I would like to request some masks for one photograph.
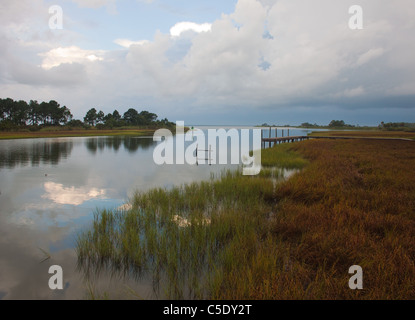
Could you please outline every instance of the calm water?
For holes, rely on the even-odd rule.
[[[0,140],[0,299],[81,299],[90,297],[89,292],[99,293],[110,292],[110,298],[138,298],[128,293],[132,290],[144,298],[152,298],[152,286],[144,280],[140,282],[123,280],[115,277],[102,276],[88,283],[76,268],[77,257],[74,248],[76,244],[76,235],[84,229],[89,227],[97,208],[116,208],[124,204],[137,191],[144,191],[154,187],[169,187],[189,182],[209,179],[212,173],[218,174],[226,168],[237,168],[237,165],[156,165],[153,160],[153,152],[158,143],[151,138],[125,137],[85,137],[80,138],[63,138],[8,140]],[[51,265],[59,265],[63,268],[64,290],[50,290],[48,284],[51,275],[47,271]],[[310,130],[290,129],[290,135],[306,135]],[[44,251],[50,253],[50,258],[45,260],[46,256]],[[264,130],[265,137],[269,130]]]

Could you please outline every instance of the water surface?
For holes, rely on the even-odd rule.
[[[110,292],[110,298],[137,298],[136,293],[142,298],[153,298],[152,285],[144,280],[140,282],[102,276],[91,283],[86,281],[76,269],[77,259],[75,249],[77,234],[90,226],[95,211],[103,208],[114,209],[128,202],[136,191],[143,191],[156,187],[168,188],[174,185],[209,179],[212,174],[218,174],[223,170],[229,168],[236,169],[238,165],[156,165],[153,160],[153,152],[157,143],[151,138],[127,137],[81,137],[77,138],[58,138],[7,140],[0,141],[0,299],[76,299],[91,298],[94,293]],[[48,284],[51,275],[47,271],[51,265],[59,265],[63,268],[64,290],[50,290]],[[291,130],[289,135],[306,135],[309,130]],[[266,138],[268,130],[263,130]],[[207,127],[201,128],[206,133]]]

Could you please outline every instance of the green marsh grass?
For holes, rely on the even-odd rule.
[[[306,166],[308,162],[301,154],[297,153],[293,147],[298,144],[285,143],[266,149],[262,149],[261,154],[261,160],[262,166],[266,168],[269,167],[274,167],[290,169],[300,169]]]
[[[144,193],[138,193],[133,197],[131,211],[114,211],[102,210],[96,213],[92,228],[79,236],[77,245],[78,261],[79,265],[85,272],[95,274],[102,269],[112,269],[114,273],[137,278],[148,276],[152,277],[155,289],[161,289],[160,296],[171,298],[207,298],[220,291],[223,268],[238,260],[237,256],[242,255],[242,260],[247,259],[261,246],[261,239],[256,236],[267,232],[266,216],[270,213],[274,184],[270,177],[256,177],[244,176],[238,171],[233,172],[225,171],[218,179],[185,185],[168,190],[162,189],[154,189]],[[184,225],[177,223],[177,217],[185,221]]]

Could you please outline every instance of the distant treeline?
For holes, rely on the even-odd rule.
[[[9,98],[5,99],[0,99],[0,129],[11,129],[18,126],[25,126],[30,125],[34,126],[41,125],[63,125],[68,123],[73,117],[69,109],[65,106],[61,107],[56,101],[52,100],[48,102],[43,102],[39,103],[36,101],[32,100],[28,103],[22,100],[16,101],[12,99]]]
[[[345,129],[363,129],[361,128],[375,129],[377,128],[382,130],[393,131],[391,130],[398,131],[415,131],[415,123],[396,122],[392,122],[386,123],[382,122],[376,127],[364,127],[347,124],[342,120],[333,120],[326,126],[322,126],[315,124],[311,124],[307,122],[302,123],[300,127],[309,128],[322,128]]]
[[[388,131],[415,131],[415,123],[399,122],[392,122],[386,123],[382,122],[377,126],[363,126],[347,124],[344,120],[333,120],[327,125],[319,125],[315,123],[313,124],[306,122],[302,123],[299,127],[304,128],[309,128],[332,129],[345,129],[354,130],[352,129],[361,130],[374,130],[378,129]],[[263,123],[260,127],[292,127],[289,125],[285,125],[283,126],[279,125]]]
[[[103,111],[98,111],[94,108],[91,108],[86,114],[84,118],[84,124],[91,126],[95,126],[99,128],[108,128],[128,126],[159,126],[170,127],[176,124],[169,122],[167,118],[161,120],[157,120],[158,117],[157,114],[146,111],[142,111],[139,113],[136,109],[132,108],[128,109],[122,116],[116,109],[111,113],[105,115]],[[79,122],[80,125],[83,122]]]
[[[321,126],[316,124],[311,124],[307,122],[301,124],[301,127],[312,128],[352,128],[356,127],[355,125],[347,124],[342,120],[332,120],[329,124],[325,126]]]
[[[353,128],[356,126],[348,124],[347,124],[342,120],[333,120],[327,125],[319,125],[315,123],[313,124],[306,122],[301,124],[299,127],[308,128]],[[293,127],[289,125],[282,125],[284,126],[276,125],[270,125],[266,123],[264,123],[260,126],[265,127],[270,127],[268,126],[275,127]]]
[[[415,131],[415,123],[399,122],[391,122],[387,123],[381,122],[381,124],[379,126],[380,129],[391,131],[402,131],[400,130],[409,131]]]
[[[82,121],[73,118],[71,111],[65,106],[61,107],[59,103],[53,100],[39,103],[33,99],[28,103],[22,100],[16,101],[10,98],[0,99],[0,130],[4,131],[22,128],[28,128],[32,130],[40,129],[47,126],[62,126],[87,128],[96,127],[99,129],[110,129],[116,127],[118,128],[126,126],[159,127],[171,127],[176,124],[169,122],[167,118],[159,120],[157,115],[148,111],[142,111],[139,113],[136,109],[131,108],[122,115],[116,110],[105,115],[103,111],[98,111],[94,108],[90,109],[86,114]]]

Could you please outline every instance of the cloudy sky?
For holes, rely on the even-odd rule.
[[[75,118],[82,119],[88,109],[94,107],[107,113],[117,109],[121,114],[131,107],[140,110],[149,110],[172,121],[181,120],[188,124],[256,124],[267,123],[296,125],[305,122],[326,124],[333,119],[342,119],[351,124],[376,125],[381,121],[396,121],[415,122],[415,2],[410,0],[126,0],[0,0],[0,98],[46,101],[53,99],[70,108]],[[351,29],[349,8],[357,3],[363,10],[363,29]],[[60,21],[55,19],[55,11],[48,12],[54,4],[62,9],[63,18],[62,29],[50,29]]]

